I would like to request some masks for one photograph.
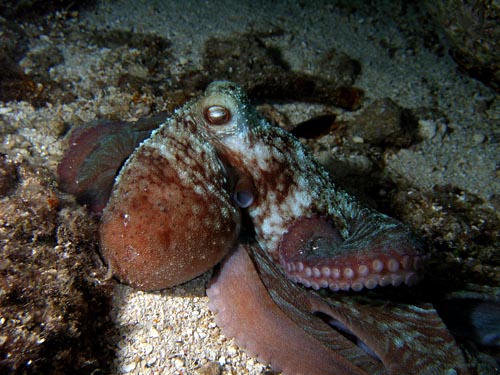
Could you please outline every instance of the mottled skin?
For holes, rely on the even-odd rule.
[[[127,122],[117,122],[106,120],[98,120],[87,123],[73,130],[68,140],[70,147],[66,152],[58,167],[59,183],[61,189],[75,195],[79,203],[86,204],[92,212],[101,213],[108,201],[118,170],[142,141],[150,136],[152,131],[164,121],[167,116],[165,113],[141,119],[133,123]]]
[[[240,212],[228,192],[231,183],[226,166],[219,160],[215,149],[210,142],[211,136],[199,122],[192,121],[190,106],[179,110],[147,139],[126,162],[117,178],[109,201],[103,212],[100,228],[101,251],[116,276],[121,280],[135,287],[146,290],[167,288],[189,280],[208,270],[221,261],[233,246],[240,232]]]
[[[219,142],[214,143],[222,158],[253,183],[254,199],[248,211],[254,225],[257,243],[276,261],[280,261],[286,272],[293,280],[314,288],[327,287],[333,290],[348,289],[360,290],[364,287],[373,288],[378,285],[398,285],[403,282],[411,286],[418,280],[423,261],[422,244],[403,224],[385,215],[361,206],[355,199],[337,188],[323,167],[314,160],[299,141],[289,133],[278,127],[270,124],[256,113],[241,88],[230,82],[215,82],[208,87],[204,96],[197,104],[205,122]],[[224,120],[211,124],[210,108],[217,108],[217,116],[223,107],[226,111]],[[329,234],[327,230],[317,235],[317,226],[331,227]]]
[[[254,111],[241,88],[230,82],[214,82],[203,96],[186,104],[139,146],[121,170],[103,214],[100,229],[101,251],[114,274],[122,281],[142,289],[160,289],[184,282],[211,268],[230,252],[207,291],[217,322],[225,333],[250,352],[288,375],[309,374],[463,374],[465,366],[461,352],[434,309],[428,304],[403,304],[376,300],[358,299],[343,295],[331,300],[299,285],[294,280],[313,288],[328,287],[333,290],[372,288],[378,285],[415,283],[422,263],[422,244],[404,225],[384,215],[362,207],[351,197],[336,189],[324,169],[312,159],[298,140],[280,128],[270,125]],[[85,171],[97,155],[111,155],[116,142],[102,142],[106,149],[101,152],[87,150],[100,127],[90,127],[90,137],[80,134],[60,166],[61,185],[77,189],[77,193],[90,196],[90,205],[103,202],[96,189],[92,181],[107,187],[108,179],[100,180],[98,170],[80,173],[81,165]],[[255,238],[238,238],[242,213],[251,217]],[[76,176],[86,183],[87,189],[79,190],[67,177]],[[107,160],[98,162],[97,166],[118,165]]]

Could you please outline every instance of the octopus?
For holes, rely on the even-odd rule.
[[[58,168],[61,189],[75,195],[101,216],[99,231],[101,254],[117,279],[138,289],[153,290],[168,288],[190,280],[220,264],[208,287],[209,306],[223,332],[251,355],[288,375],[311,374],[466,374],[467,370],[461,350],[431,303],[374,298],[367,295],[367,291],[389,286],[407,288],[417,284],[424,274],[427,257],[424,242],[401,222],[365,206],[335,185],[326,171],[294,136],[260,116],[241,87],[232,82],[216,81],[209,85],[204,94],[180,107],[156,129],[152,130],[159,121],[140,121],[135,124],[96,122],[75,130],[70,137],[70,146]]]

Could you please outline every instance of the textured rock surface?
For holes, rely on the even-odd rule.
[[[453,57],[461,67],[468,71],[471,76],[484,82],[492,87],[498,92],[500,91],[500,5],[497,1],[485,0],[472,2],[466,1],[449,0],[440,2],[430,1],[424,3],[436,22],[444,31],[451,45],[451,53]]]
[[[55,189],[50,183],[51,177],[45,168],[35,170],[25,162],[18,166],[19,182],[12,194],[0,199],[0,242],[2,249],[0,261],[0,354],[0,372],[5,373],[51,373],[55,374],[88,373],[97,369],[104,370],[109,367],[109,357],[112,353],[103,340],[97,339],[113,330],[108,315],[110,307],[110,288],[104,279],[105,273],[96,256],[92,238],[95,228],[84,209],[74,206],[61,209],[64,204],[60,201]]]

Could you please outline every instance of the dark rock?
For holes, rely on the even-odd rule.
[[[16,167],[13,161],[9,159],[7,155],[0,154],[0,198],[8,193],[14,186],[17,180],[17,176]]]
[[[390,99],[386,98],[374,102],[367,107],[350,125],[346,133],[352,137],[360,137],[366,143],[377,146],[403,148],[408,147],[419,140],[418,131],[418,121],[411,111],[401,107]]]
[[[262,100],[292,101],[297,100],[335,105],[350,110],[359,109],[363,96],[363,91],[355,87],[342,85],[345,79],[326,79],[322,76],[293,71],[283,57],[279,49],[266,43],[266,35],[247,33],[224,39],[220,38],[211,38],[206,42],[203,62],[204,72],[196,74],[186,73],[185,77],[180,79],[193,92],[199,91],[212,81],[217,79],[234,81],[242,85],[250,96]],[[348,83],[354,79],[347,79]]]
[[[444,1],[425,1],[426,6],[435,21],[444,31],[451,45],[451,54],[457,63],[467,71],[472,77],[482,81],[500,93],[500,5],[496,1],[486,0],[467,2],[448,0]]]
[[[325,114],[310,119],[306,121],[300,123],[295,126],[291,133],[297,137],[310,139],[314,138],[318,138],[329,133],[334,126],[336,117],[334,114]]]

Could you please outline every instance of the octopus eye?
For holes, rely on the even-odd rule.
[[[209,107],[205,109],[204,116],[207,122],[212,125],[225,125],[230,121],[231,117],[231,112],[226,108],[222,106],[218,105],[214,105]]]
[[[246,208],[250,206],[253,202],[254,200],[254,196],[252,192],[250,191],[243,190],[239,190],[234,193],[233,198],[236,202],[238,206],[242,208]]]

